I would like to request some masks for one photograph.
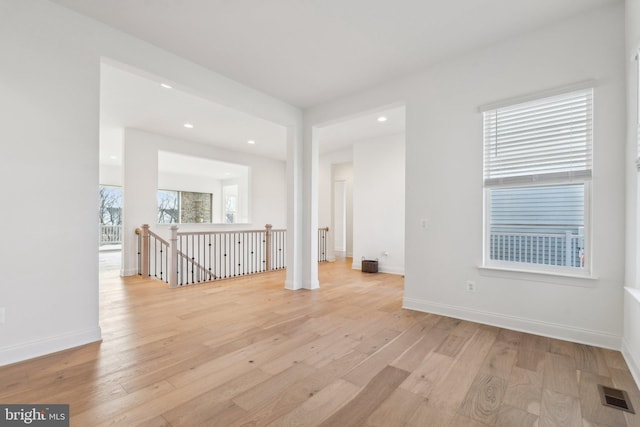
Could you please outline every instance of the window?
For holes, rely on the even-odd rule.
[[[99,190],[99,208],[98,212],[99,220],[99,243],[101,246],[118,244],[122,243],[122,187],[100,185]]]
[[[212,194],[208,193],[188,192],[181,191],[159,190],[157,194],[158,204],[158,224],[186,223],[212,223],[212,203],[213,199]]]
[[[251,169],[248,165],[237,164],[209,158],[193,156],[158,150],[158,172],[157,189],[164,189],[158,192],[158,224],[182,223],[235,224],[250,222]]]
[[[238,185],[228,185],[223,187],[224,209],[224,223],[231,224],[236,222],[237,209],[237,205]]]
[[[588,271],[589,262],[588,237],[588,206],[592,165],[592,109],[593,89],[588,89],[484,111],[484,147],[485,235],[484,264],[488,266],[549,270]]]

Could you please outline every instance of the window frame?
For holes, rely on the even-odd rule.
[[[592,232],[591,231],[591,199],[592,181],[584,178],[552,183],[509,184],[501,186],[487,187],[483,187],[484,224],[483,229],[483,256],[482,267],[492,269],[561,275],[572,276],[590,277],[592,264],[593,252],[591,241]],[[494,260],[490,259],[491,227],[491,199],[489,194],[492,189],[517,188],[562,185],[568,184],[583,184],[584,198],[584,252],[585,262],[582,268],[521,262]]]
[[[482,120],[483,132],[482,140],[483,148],[483,230],[482,269],[496,270],[583,278],[592,278],[593,255],[592,234],[592,179],[593,161],[591,165],[591,174],[587,176],[569,174],[565,178],[560,177],[556,179],[526,182],[509,182],[486,185],[485,178],[486,145],[485,140],[485,113],[502,108],[533,102],[547,98],[584,90],[591,90],[591,126],[593,130],[594,123],[595,85],[590,81],[584,83],[516,99],[509,100],[480,107],[479,111],[483,114]],[[490,192],[494,189],[517,188],[549,186],[568,185],[571,184],[582,184],[584,193],[584,216],[583,220],[584,238],[584,267],[561,266],[511,261],[491,260],[491,201]],[[594,138],[592,132],[591,139],[590,154],[593,159]]]

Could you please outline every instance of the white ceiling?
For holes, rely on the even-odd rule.
[[[178,139],[194,141],[210,144],[225,149],[277,159],[286,159],[286,129],[282,126],[209,101],[182,91],[178,88],[166,89],[160,85],[163,81],[160,77],[152,78],[144,77],[108,64],[102,63],[101,68],[101,164],[118,164],[119,159],[111,159],[112,156],[120,157],[119,135],[112,129],[133,128],[170,136]],[[184,127],[184,123],[191,123],[194,127],[190,129]],[[249,144],[248,140],[253,140],[256,144]]]
[[[176,88],[167,89],[161,86],[163,79],[146,73],[137,74],[130,69],[125,70],[103,62],[101,66],[101,119],[100,164],[120,166],[122,154],[122,128],[133,128],[169,136],[181,140],[195,141],[234,151],[286,161],[286,129],[282,126],[209,101]],[[325,153],[348,148],[354,142],[404,132],[404,107],[394,107],[371,112],[319,129],[320,153]],[[389,119],[382,124],[376,120],[383,115]],[[192,123],[193,129],[184,128],[184,123]],[[256,143],[249,144],[249,139]]]
[[[460,54],[619,0],[316,0],[64,0],[52,0],[240,82],[300,107],[308,107],[406,75],[446,58]]]
[[[620,0],[395,0],[157,0],[52,0],[240,82],[303,108],[358,91],[413,72],[439,61]],[[102,74],[101,117],[101,162],[117,164],[119,149],[116,129],[130,127],[282,160],[286,159],[286,130],[280,126],[199,98],[177,88],[169,90],[160,87],[163,78],[138,75],[104,64]],[[404,108],[398,107],[369,113],[320,129],[320,153],[343,149],[352,142],[404,131]],[[380,114],[390,117],[384,124],[374,121]],[[194,123],[194,129],[183,128],[185,122]],[[256,141],[255,145],[246,144],[249,139]]]
[[[377,138],[385,136],[399,134],[405,131],[405,106],[398,106],[367,113],[336,123],[323,127],[317,128],[320,152],[322,154],[347,148],[356,142]],[[386,121],[378,121],[380,117],[385,117]]]

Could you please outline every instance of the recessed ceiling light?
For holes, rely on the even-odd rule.
[[[248,144],[255,144],[255,141],[254,140],[250,140],[249,139]]]
[[[172,86],[168,84],[164,83],[159,84],[161,85],[161,87],[168,89],[172,89]]]
[[[229,176],[232,174],[229,172],[225,172],[224,174],[225,176]]]
[[[184,126],[185,128],[189,128],[190,129],[194,128],[194,125],[190,123],[185,123]]]
[[[116,160],[117,158],[117,156],[113,155],[112,155],[108,157],[111,158],[109,159]]]
[[[383,122],[387,121],[387,117],[383,116],[381,116],[377,118],[378,123],[379,122]]]

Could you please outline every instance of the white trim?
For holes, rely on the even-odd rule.
[[[384,266],[379,263],[378,266],[378,272],[381,273],[389,274],[400,275],[404,276],[405,272],[404,271],[404,267],[394,267]],[[352,269],[361,271],[361,263],[355,263],[355,261],[352,265]]]
[[[636,385],[640,387],[640,370],[633,357],[627,341],[623,337],[621,352],[628,366],[630,372],[636,384]]]
[[[562,94],[597,87],[598,80],[593,79],[587,80],[563,86],[540,91],[497,101],[481,105],[478,108],[478,112],[482,113],[488,111],[498,109],[504,107],[536,100],[543,98],[551,97]]]
[[[136,276],[138,273],[137,267],[132,269],[121,269],[120,271],[120,275],[124,277],[129,276]]]
[[[503,328],[564,340],[616,350],[621,349],[622,337],[604,332],[548,322],[496,313],[418,299],[406,297],[403,300],[403,308],[442,315]]]
[[[308,290],[319,289],[320,287],[320,285],[319,280],[312,280],[314,281],[309,280],[305,280],[303,284],[303,288]]]
[[[640,289],[636,288],[628,287],[624,286],[626,287],[624,288],[630,295],[634,297],[635,300],[639,303],[640,303]]]
[[[595,287],[594,281],[599,280],[599,277],[587,273],[581,274],[577,272],[573,273],[568,271],[549,269],[544,270],[521,268],[517,268],[516,265],[524,264],[528,266],[533,264],[515,263],[509,263],[505,262],[498,265],[492,264],[477,267],[482,275],[493,277],[514,278],[531,281],[535,281],[563,285],[567,285],[585,287]]]
[[[48,337],[43,339],[30,341],[10,346],[0,347],[0,366],[11,364],[65,350],[102,340],[100,327],[71,332],[52,337]]]
[[[404,275],[404,268],[402,267],[390,267],[380,266],[379,271],[379,272],[384,273],[398,275]]]

